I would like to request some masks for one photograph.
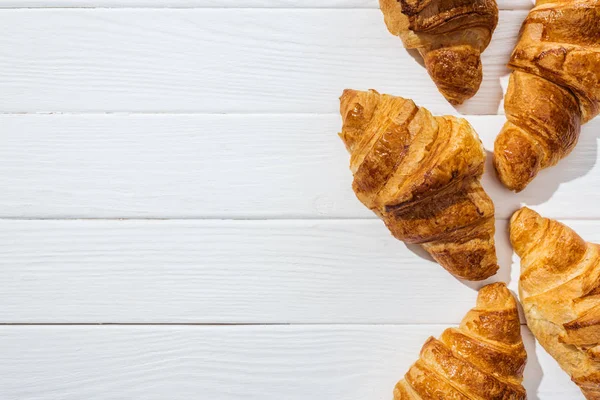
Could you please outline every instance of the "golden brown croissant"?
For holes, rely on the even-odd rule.
[[[526,398],[526,392],[522,385],[523,373],[527,358],[521,335],[516,301],[503,283],[495,283],[482,288],[479,293],[476,306],[467,313],[458,328],[445,329],[439,340],[431,337],[426,341],[421,351],[419,360],[413,364],[404,378],[396,386],[394,392],[394,400],[451,399],[521,400]]]
[[[509,65],[513,70],[505,100],[505,109],[508,121],[495,141],[494,163],[500,179],[507,188],[518,192],[525,188],[541,169],[552,166],[571,152],[577,142],[582,124],[598,115],[600,104],[600,0],[568,0],[538,1],[536,7],[531,10],[522,27],[519,41],[512,55]]]
[[[373,90],[367,91],[345,90],[341,98],[340,110],[343,120],[343,127],[340,135],[351,155],[350,166],[354,176],[353,189],[361,202],[381,217],[394,236],[408,243],[419,243],[445,268],[457,277],[472,280],[482,280],[494,274],[498,270],[494,241],[494,205],[479,183],[484,167],[485,153],[478,136],[466,120],[450,116],[434,117],[426,109],[416,106],[412,100],[381,94]]]
[[[571,229],[556,221],[544,218],[528,208],[522,208],[513,215],[510,226],[510,238],[516,252],[521,258],[520,297],[529,328],[540,343],[580,387],[587,399],[600,399],[600,245],[587,243]]]
[[[498,21],[498,10],[495,0],[380,0],[380,4],[388,30],[394,35],[400,36],[406,49],[417,49],[423,58],[426,69],[444,97],[453,104],[460,104],[474,95],[478,90],[482,81],[481,54],[489,44]]]

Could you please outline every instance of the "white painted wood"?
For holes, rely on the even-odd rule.
[[[348,168],[349,157],[337,133],[342,126],[339,115],[0,115],[0,132],[0,217],[34,218],[371,218],[376,218],[356,199],[351,187],[351,174]],[[498,218],[506,219],[523,203],[553,218],[600,218],[595,199],[600,191],[600,164],[598,160],[597,147],[600,118],[584,126],[580,142],[571,155],[557,166],[545,171],[521,194],[513,194],[500,185],[493,170],[491,153],[494,139],[505,121],[504,116],[482,117],[467,117],[480,134],[489,153],[484,185],[494,200]],[[572,203],[576,192],[578,200],[575,208]]]
[[[295,218],[314,217],[372,216],[357,201],[350,187],[351,177],[347,167],[349,157],[337,135],[341,123],[338,116],[289,115],[281,116],[238,115],[233,116],[199,115],[72,116],[2,115],[0,121],[1,130],[0,167],[0,214],[5,217],[183,217],[210,218],[281,217]]]
[[[446,326],[292,326],[228,327],[84,326],[4,326],[0,328],[0,395],[3,399],[50,400],[116,400],[129,399],[162,400],[167,399],[272,400],[390,399],[394,385],[418,357],[418,351],[429,335],[439,335]],[[523,327],[524,338],[528,352],[528,363],[525,372],[525,383],[529,400],[578,400],[583,398],[579,390],[544,351],[534,344],[530,333]]]
[[[450,113],[454,110],[438,92],[424,69],[402,46],[401,41],[387,33],[380,10],[339,9],[311,10],[269,9],[26,9],[22,10],[0,10],[0,112],[121,112],[316,113],[335,112],[338,108],[337,98],[345,87],[361,89],[373,88],[410,97],[438,112]],[[477,96],[460,108],[464,114],[496,114],[502,95],[498,77],[507,73],[505,65],[513,48],[520,25],[527,12],[523,11],[502,11],[499,25],[491,45],[483,57],[485,80]]]
[[[462,284],[420,253],[391,238],[384,226],[361,206],[350,189],[349,159],[335,133],[340,127],[337,98],[344,87],[369,88],[410,97],[437,113],[456,113],[440,95],[422,67],[387,33],[375,0],[80,0],[0,0],[0,188],[0,238],[0,324],[74,323],[335,324],[280,326],[0,326],[0,400],[98,399],[389,399],[393,385],[416,358],[426,336],[439,334],[446,323],[456,323],[473,304],[479,284]],[[596,220],[567,222],[587,239],[600,242],[597,226],[600,214],[594,206],[598,191],[597,142],[598,121],[587,126],[575,154],[540,177],[523,195],[509,194],[490,173],[483,182],[496,202],[498,218],[505,218],[524,202],[549,216]],[[470,114],[495,114],[502,98],[499,81],[529,4],[528,0],[499,0],[502,11],[499,27],[483,59],[486,79],[478,96],[458,110]],[[525,377],[530,399],[581,399],[579,391],[524,328],[530,359]],[[515,290],[519,264],[508,243],[506,221],[497,221],[497,238],[501,272],[489,281],[508,281]],[[21,220],[17,218],[132,218],[279,218],[268,221],[170,220]],[[503,117],[469,117],[490,150]],[[39,112],[92,114],[31,115]]]
[[[49,7],[108,7],[112,8],[135,7],[166,8],[200,8],[205,7],[226,8],[379,8],[378,0],[1,0],[0,8]],[[531,0],[497,0],[499,8],[508,10],[523,9],[531,9]]]
[[[462,284],[416,248],[413,252],[400,242],[391,237],[381,222],[376,220],[334,221],[181,221],[97,220],[41,221],[3,220],[0,224],[0,305],[0,323],[191,323],[457,323],[475,300],[476,290],[487,282]],[[516,291],[520,264],[509,245],[506,221],[498,221],[496,238],[500,272],[488,280],[510,282],[510,288]],[[599,222],[569,220],[568,224],[588,240],[600,243]]]
[[[185,323],[456,323],[475,300],[476,292],[455,279],[420,251],[416,254],[391,236],[381,222],[376,220],[334,221],[182,221],[98,220],[44,221],[2,220],[0,224],[0,323],[94,323],[98,322]],[[499,253],[504,269],[495,279],[508,280],[511,251],[504,233],[506,224],[499,223]]]

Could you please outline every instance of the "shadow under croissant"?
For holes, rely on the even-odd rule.
[[[495,234],[496,250],[498,261],[499,269],[497,273],[487,279],[480,281],[470,281],[457,278],[452,275],[454,278],[466,286],[477,291],[488,284],[496,282],[504,282],[508,284],[510,282],[512,257],[512,249],[509,242],[508,232],[506,224],[506,221],[496,220],[496,230]],[[442,268],[433,258],[421,245],[404,243],[409,251],[421,258],[437,264],[433,267]]]
[[[541,400],[538,394],[538,390],[543,377],[543,372],[536,353],[536,346],[538,346],[532,334],[524,324],[521,329],[522,333],[522,337],[527,354],[527,361],[524,373],[524,378],[523,385],[527,391],[527,400]]]
[[[423,259],[433,262],[435,262],[435,261],[431,255],[420,245],[419,244],[415,244],[405,243],[406,246],[408,250],[409,250],[414,254],[418,256]]]
[[[406,49],[407,53],[423,68],[425,68],[425,64],[423,58],[420,53],[418,49]]]

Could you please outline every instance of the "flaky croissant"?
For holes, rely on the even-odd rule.
[[[521,258],[521,274],[519,287],[520,297],[529,328],[540,343],[580,387],[587,399],[600,399],[600,245],[587,243],[571,229],[556,221],[544,218],[528,208],[522,208],[513,215],[510,225],[510,238],[516,252]]]
[[[512,55],[509,65],[514,71],[511,75],[505,101],[505,109],[508,121],[495,141],[494,164],[500,179],[506,187],[517,192],[523,190],[534,178],[540,170],[554,165],[569,154],[576,144],[583,124],[596,116],[600,108],[600,0],[568,0],[538,1],[536,7],[531,10],[522,27],[519,41]]]
[[[453,104],[460,104],[475,95],[482,81],[481,54],[488,46],[498,21],[498,10],[495,0],[380,0],[380,5],[388,29],[393,35],[400,36],[406,49],[417,49],[423,58],[427,71],[444,97]]]
[[[458,328],[445,329],[439,340],[431,337],[425,343],[421,351],[419,360],[413,364],[404,378],[396,386],[394,392],[394,400],[451,399],[522,400],[526,399],[526,392],[522,385],[523,373],[527,357],[521,335],[516,301],[503,283],[496,283],[483,287],[479,292],[476,306],[467,313]]]
[[[343,121],[341,137],[351,155],[350,166],[354,176],[353,188],[359,200],[381,218],[395,237],[408,243],[419,243],[445,268],[457,277],[472,280],[482,280],[494,274],[498,270],[494,239],[494,205],[481,186],[480,181],[484,167],[485,153],[478,136],[466,120],[450,116],[434,117],[426,109],[416,106],[412,100],[380,94],[373,90],[365,91],[345,90],[340,99],[340,110]]]

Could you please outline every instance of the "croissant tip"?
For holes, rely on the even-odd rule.
[[[516,302],[512,294],[504,282],[495,282],[481,288],[478,293],[477,302],[478,307],[486,306],[489,307],[497,307],[501,308],[506,307],[516,307]]]
[[[496,282],[487,285],[483,287],[479,290],[478,297],[481,300],[491,298],[495,299],[500,298],[504,299],[511,295],[508,289],[506,284],[503,282]]]
[[[516,211],[511,217],[509,225],[509,233],[510,241],[517,255],[521,256],[527,247],[533,246],[537,238],[543,230],[543,217],[541,216],[535,211],[527,207],[523,207]]]
[[[523,191],[527,186],[525,183],[525,185],[521,184],[517,184],[512,180],[509,179],[501,173],[497,172],[497,174],[498,178],[505,188],[515,193],[519,193]]]
[[[531,155],[524,162],[522,154],[525,151],[519,152],[524,147],[518,147],[506,149],[504,141],[508,135],[504,135],[504,129],[496,140],[493,158],[493,163],[496,174],[501,183],[509,190],[518,193],[524,190],[537,174],[540,169],[541,161],[537,154],[530,152],[525,155]],[[515,141],[516,137],[512,136],[509,140]]]
[[[455,106],[459,106],[463,104],[468,98],[462,99],[451,97],[443,93],[442,93],[446,99],[451,105]]]
[[[498,272],[499,268],[499,264],[494,264],[489,266],[482,270],[478,271],[473,271],[469,270],[466,274],[462,274],[458,271],[449,269],[445,266],[444,267],[449,270],[449,272],[460,279],[473,282],[483,281],[493,276]]]
[[[343,98],[349,95],[353,92],[355,92],[355,90],[347,88],[343,90],[341,95],[339,97],[340,102]]]
[[[451,90],[448,88],[440,88],[438,85],[438,89],[447,101],[454,106],[459,106],[463,104],[472,98],[477,94],[479,86],[477,88],[471,89]]]
[[[374,89],[369,89],[366,91],[359,90],[347,88],[342,91],[342,93],[339,98],[340,104],[344,103],[344,100],[355,96],[362,98],[364,98],[369,94],[380,95],[380,93]]]
[[[438,90],[449,103],[454,106],[460,106],[466,101],[472,98],[476,95],[479,88],[479,84],[476,88],[463,88],[459,90],[453,90],[444,86],[443,82],[437,81],[436,84]]]
[[[484,288],[507,288],[507,286],[505,282],[497,282],[484,286]]]
[[[479,294],[480,296],[490,294],[492,293],[499,294],[505,297],[511,295],[505,282],[495,282],[490,284],[486,285],[480,289]]]
[[[424,63],[427,70],[432,79],[443,96],[453,105],[459,105],[471,98],[478,92],[483,79],[483,75],[480,50],[468,45],[458,45],[450,47],[443,47],[429,50],[423,54]]]
[[[514,212],[511,218],[511,223],[522,218],[523,217],[534,215],[535,216],[539,216],[539,214],[530,208],[526,206],[521,207],[521,208]]]

